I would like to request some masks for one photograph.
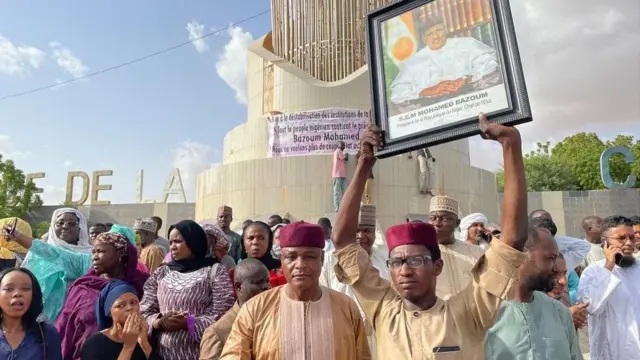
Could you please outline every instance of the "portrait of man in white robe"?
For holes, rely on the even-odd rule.
[[[417,37],[423,47],[400,65],[400,71],[391,84],[388,96],[390,113],[397,113],[438,103],[457,96],[485,89],[502,83],[502,79],[497,54],[495,49],[472,37],[449,37],[442,15],[433,14],[427,14],[425,6],[414,10],[413,16]]]

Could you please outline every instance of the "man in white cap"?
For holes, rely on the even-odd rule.
[[[152,219],[136,219],[134,223],[133,230],[140,239],[140,243],[138,244],[140,251],[139,262],[145,265],[149,269],[150,275],[162,264],[165,255],[162,249],[155,242],[156,237],[157,223]]]
[[[442,258],[444,262],[442,273],[438,277],[436,292],[437,296],[445,300],[465,289],[471,280],[471,271],[477,261],[482,256],[483,251],[479,246],[473,245],[463,241],[456,240],[454,236],[456,228],[460,225],[460,221],[458,217],[458,203],[455,199],[442,195],[432,197],[430,204],[429,222],[435,227]]]
[[[460,240],[464,241],[471,244],[479,246],[484,252],[489,246],[492,235],[486,228],[488,221],[487,217],[481,213],[473,213],[463,218],[460,222],[461,235]]]
[[[390,280],[388,268],[385,263],[388,258],[388,251],[386,247],[382,248],[374,247],[376,228],[376,207],[373,205],[361,204],[356,239],[357,243],[369,254],[373,265],[378,271],[382,279]],[[364,322],[365,330],[369,343],[371,349],[372,359],[375,359],[376,350],[375,347],[375,336],[371,321],[367,318],[360,305],[351,286],[341,283],[338,279],[334,271],[334,267],[337,261],[333,254],[335,250],[332,248],[330,251],[326,252],[320,281],[320,285],[342,293],[348,296],[354,300],[358,306]]]

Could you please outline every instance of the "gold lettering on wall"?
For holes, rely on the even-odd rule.
[[[107,176],[113,176],[113,170],[100,170],[98,171],[94,171],[92,175],[91,198],[91,205],[108,205],[112,202],[108,201],[98,201],[98,195],[99,191],[106,190],[112,190],[112,184],[104,185],[100,185],[100,177]]]
[[[85,172],[79,171],[68,172],[67,178],[66,195],[65,200],[65,204],[77,206],[83,205],[87,201],[89,194],[89,177]],[[73,201],[73,195],[74,179],[77,178],[82,178],[82,194],[79,201]]]
[[[44,172],[40,172],[38,173],[34,173],[26,174],[26,182],[28,183],[31,181],[33,181],[35,185],[35,179],[40,179],[45,178],[46,174]],[[35,193],[39,194],[43,193],[43,189],[41,188],[36,187]]]
[[[167,203],[170,195],[177,195],[181,197],[182,202],[186,203],[186,196],[181,178],[179,169],[175,168],[170,174],[167,182],[164,189],[163,195],[163,202]],[[177,190],[174,185],[177,181],[178,187]]]

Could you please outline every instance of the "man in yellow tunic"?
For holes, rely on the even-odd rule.
[[[156,222],[151,219],[136,219],[134,223],[133,229],[140,239],[140,248],[139,262],[145,265],[149,269],[149,273],[153,274],[156,269],[162,264],[165,256],[162,250],[155,242],[157,226]]]
[[[458,215],[458,202],[454,199],[447,196],[436,196],[431,199],[430,205],[429,222],[435,227],[442,259],[444,263],[443,271],[438,278],[436,289],[436,295],[445,300],[458,293],[466,287],[471,280],[471,270],[484,252],[479,246],[455,239],[454,235],[456,229],[460,223]]]
[[[355,302],[346,295],[320,286],[319,282],[324,256],[324,230],[318,225],[300,222],[281,227],[280,236],[282,269],[288,284],[267,291],[253,298],[241,308],[222,352],[221,360],[370,360],[371,356],[362,318]]]
[[[503,147],[505,174],[505,193],[502,209],[502,221],[503,231],[501,240],[494,240],[491,247],[479,260],[473,269],[472,281],[465,289],[446,300],[436,297],[436,281],[443,268],[434,225],[424,223],[406,223],[392,227],[386,232],[390,255],[389,263],[391,283],[381,278],[373,266],[367,253],[357,245],[355,238],[358,224],[358,213],[367,173],[375,161],[373,147],[381,144],[379,128],[368,129],[363,136],[363,154],[358,161],[353,179],[345,195],[336,219],[333,239],[336,250],[337,263],[335,267],[336,274],[343,283],[351,285],[367,317],[372,320],[376,336],[377,359],[440,360],[484,360],[483,345],[487,329],[492,326],[502,300],[513,293],[518,281],[518,269],[527,257],[522,251],[527,238],[527,190],[522,157],[520,133],[514,128],[491,123],[481,114],[480,129],[484,137],[498,141]]]

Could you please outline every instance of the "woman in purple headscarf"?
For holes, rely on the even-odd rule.
[[[149,276],[137,269],[138,255],[135,246],[131,244],[125,236],[121,234],[108,232],[100,234],[94,241],[92,252],[92,267],[87,274],[76,280],[70,287],[65,304],[56,322],[56,327],[62,337],[62,352],[64,360],[80,360],[82,347],[86,339],[98,330],[96,315],[96,306],[102,289],[114,280],[122,280],[131,284],[136,290],[138,295],[142,297],[144,285]]]

